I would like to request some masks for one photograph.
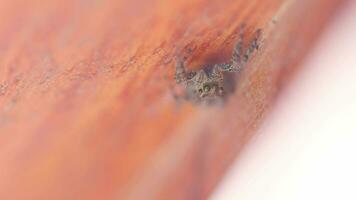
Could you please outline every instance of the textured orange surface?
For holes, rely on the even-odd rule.
[[[188,1],[142,0],[102,0],[78,1],[66,0],[48,1],[32,0],[24,1],[2,0],[0,7],[0,199],[70,199],[205,199],[213,189],[230,163],[259,125],[279,89],[305,53],[325,22],[341,1],[335,0],[192,0]],[[175,84],[173,78],[176,55],[189,53],[189,64],[194,67],[215,60],[221,61],[228,59],[241,23],[246,23],[248,39],[257,28],[263,28],[263,39],[262,48],[246,67],[239,79],[237,89],[224,106],[205,107],[192,105],[188,102],[178,105],[172,96],[171,87]]]

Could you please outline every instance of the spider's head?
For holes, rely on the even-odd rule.
[[[218,97],[222,97],[223,95],[224,90],[223,85],[218,82],[207,82],[202,84],[197,88],[197,92],[201,100],[202,99],[213,99]]]
[[[215,102],[215,100],[220,100],[224,96],[223,75],[223,74],[218,71],[210,70],[212,71],[204,70],[199,70],[192,79],[187,82],[188,88],[188,96],[189,96],[198,101],[205,102]]]

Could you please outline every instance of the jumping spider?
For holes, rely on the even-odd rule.
[[[226,73],[236,73],[240,72],[247,62],[251,56],[259,47],[258,41],[262,31],[259,29],[256,31],[255,36],[245,51],[244,46],[244,41],[243,43],[244,35],[241,27],[239,38],[233,50],[232,55],[231,61],[229,63],[217,64],[211,66],[205,67],[197,71],[190,71],[186,70],[185,63],[183,59],[177,58],[175,78],[177,83],[185,87],[185,93],[183,96],[184,99],[190,100],[194,102],[201,102],[205,101],[209,102],[213,102],[216,100],[221,100],[225,96],[226,92],[224,88],[224,81]]]

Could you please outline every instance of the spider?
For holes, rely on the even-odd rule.
[[[256,31],[255,36],[251,42],[246,50],[244,50],[244,35],[241,27],[239,38],[234,48],[232,53],[232,57],[229,63],[216,64],[211,66],[208,66],[196,71],[188,71],[185,66],[185,60],[177,58],[175,78],[177,84],[182,85],[185,89],[185,93],[182,98],[196,102],[213,102],[217,100],[221,100],[225,96],[226,92],[224,88],[224,80],[227,73],[237,73],[241,71],[251,56],[255,51],[259,49],[258,41],[262,31],[259,29]]]

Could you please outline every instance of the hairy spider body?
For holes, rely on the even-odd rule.
[[[175,78],[177,83],[182,85],[185,87],[185,91],[184,98],[196,102],[209,101],[209,102],[224,98],[225,93],[224,84],[225,73],[238,73],[244,66],[256,49],[257,50],[259,48],[258,43],[261,32],[260,28],[256,33],[256,35],[248,47],[246,51],[244,51],[243,46],[243,31],[240,31],[240,35],[239,39],[236,44],[233,51],[231,60],[229,63],[217,64],[210,66],[205,67],[197,71],[187,71],[183,59],[177,59],[176,70]]]

